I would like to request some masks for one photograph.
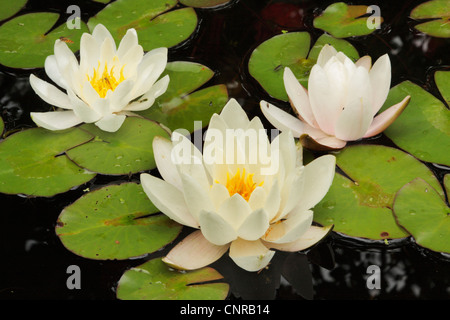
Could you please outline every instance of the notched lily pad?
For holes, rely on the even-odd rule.
[[[157,99],[152,107],[144,111],[137,113],[147,118],[158,122],[172,130],[182,128],[192,132],[199,127],[195,127],[195,121],[201,122],[201,127],[207,126],[211,117],[215,113],[219,113],[228,101],[228,94],[226,86],[221,84],[208,87],[195,91],[209,81],[213,77],[214,72],[206,66],[194,62],[178,61],[168,63],[165,71],[161,76],[169,75],[170,79],[170,83],[168,89],[162,96]]]
[[[444,99],[444,100],[449,108],[450,104],[450,71],[446,71],[440,70],[435,72],[434,77],[436,85],[438,88],[440,93]]]
[[[338,38],[342,38],[356,36],[362,36],[367,35],[373,32],[378,28],[379,28],[384,19],[381,16],[376,19],[371,18],[372,11],[368,6],[362,5],[348,5],[342,2],[334,3],[328,6],[321,15],[315,18],[313,23],[316,28],[323,30]]]
[[[188,39],[196,29],[198,20],[197,16],[193,8],[184,8],[175,10],[171,10],[178,4],[177,0],[118,0],[109,4],[102,10],[93,17],[89,18],[88,25],[92,31],[96,24],[102,23],[107,28],[118,43],[129,28],[135,28],[137,32],[140,44],[146,52],[159,47],[173,47]]]
[[[69,29],[66,23],[64,23],[51,30],[60,16],[56,13],[40,12],[21,15],[4,23],[0,28],[0,63],[8,67],[17,68],[34,68],[43,67],[46,57],[53,54],[55,40],[63,38],[70,49],[75,52],[79,49],[81,34],[88,31],[86,24],[80,20],[80,28]]]
[[[316,63],[317,58],[321,48],[327,43],[333,45],[337,50],[342,51],[350,57],[356,60],[359,56],[355,48],[348,41],[333,38],[327,35],[322,35],[312,47],[310,52],[311,38],[308,32],[291,32],[272,37],[259,45],[251,54],[248,65],[248,69],[251,76],[256,79],[263,89],[271,96],[279,100],[288,101],[288,97],[284,85],[283,76],[285,67],[289,67],[303,86],[307,87],[307,83],[312,66]]]
[[[0,192],[11,194],[23,194],[31,196],[42,196],[49,197],[69,190],[87,182],[96,175],[76,165],[65,154],[69,149],[93,139],[92,135],[82,130],[75,128],[62,131],[51,131],[41,128],[32,128],[11,135],[0,143]]]
[[[412,235],[418,245],[429,249],[438,252],[450,253],[450,209],[441,194],[424,180],[417,178],[404,186],[397,193],[394,204],[394,213],[398,222],[408,233]],[[450,175],[446,174],[444,181],[447,194],[449,194],[450,186]]]
[[[69,250],[78,255],[86,258],[102,260],[111,259],[126,259],[139,256],[156,251],[174,240],[178,235],[182,227],[164,215],[151,203],[140,185],[133,183],[125,183],[118,185],[112,185],[87,193],[62,211],[57,221],[56,232],[64,246]]]
[[[17,0],[13,1],[7,0],[0,0],[0,9],[1,7],[0,14],[0,21],[4,20],[14,15],[18,12],[24,7],[28,0]]]
[[[409,81],[404,81],[390,90],[387,100],[381,110],[385,110],[388,107],[402,100],[405,96],[410,95],[411,99],[409,104],[402,113],[384,132],[397,146],[423,161],[450,166],[450,129],[450,111],[441,101],[419,86]],[[448,92],[444,85],[441,92]]]
[[[157,258],[126,271],[119,281],[117,289],[117,298],[123,300],[223,300],[227,297],[229,290],[229,285],[225,283],[216,281],[222,280],[223,276],[214,269],[207,267],[193,271],[183,272],[172,269],[165,264],[161,259]]]
[[[422,21],[427,19],[427,21],[417,24],[415,28],[420,31],[431,36],[445,38],[450,38],[450,15],[449,4],[448,0],[433,0],[421,4],[414,8],[411,12],[410,17],[413,19]]]
[[[95,138],[89,142],[72,149],[67,152],[68,157],[80,166],[90,171],[107,175],[121,175],[140,172],[153,169],[156,166],[153,153],[152,142],[155,136],[169,137],[168,132],[158,124],[153,121],[137,117],[127,117],[120,129],[116,132],[112,133],[103,131],[93,124],[84,124],[80,128],[92,134]]]
[[[365,238],[375,240],[388,239],[400,239],[409,236],[396,222],[392,213],[393,202],[396,192],[405,184],[419,176],[439,191],[439,183],[431,171],[423,164],[410,155],[397,149],[389,147],[372,145],[356,145],[348,147],[336,155],[337,165],[345,174],[336,173],[333,183],[328,193],[314,209],[314,220],[323,225],[334,224],[334,231],[356,238]]]

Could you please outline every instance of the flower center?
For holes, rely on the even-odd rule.
[[[105,98],[106,94],[107,94],[108,90],[114,91],[117,86],[125,79],[123,73],[124,65],[121,69],[119,79],[116,79],[116,76],[114,74],[114,66],[109,70],[106,62],[103,71],[100,68],[100,60],[97,68],[94,68],[94,72],[92,78],[87,75],[88,79],[92,86],[97,92],[101,98]]]
[[[246,201],[248,201],[252,193],[257,186],[262,186],[264,182],[257,184],[253,182],[253,178],[254,174],[247,174],[244,168],[241,176],[240,169],[238,169],[236,174],[232,178],[228,172],[227,177],[226,188],[228,189],[230,196],[232,196],[237,193],[241,195]]]

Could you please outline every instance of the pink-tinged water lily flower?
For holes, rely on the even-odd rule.
[[[390,60],[387,54],[383,55],[372,65],[370,56],[364,56],[354,63],[342,52],[338,52],[331,46],[326,44],[319,54],[317,62],[311,70],[308,82],[308,91],[303,87],[289,68],[284,69],[284,83],[291,105],[298,117],[295,117],[265,101],[261,101],[261,109],[266,118],[279,130],[291,130],[296,138],[300,138],[305,146],[317,149],[339,149],[344,147],[348,141],[353,141],[374,136],[385,130],[401,113],[409,102],[410,96],[406,97],[401,101],[377,115],[386,100],[389,91],[391,80],[391,69]]]
[[[143,172],[140,177],[142,186],[149,198],[158,209],[172,219],[183,225],[197,229],[175,246],[163,259],[168,265],[179,269],[188,270],[200,268],[212,263],[229,251],[229,255],[236,264],[247,271],[257,271],[267,266],[276,250],[299,251],[307,248],[318,242],[331,230],[331,226],[320,227],[312,225],[313,217],[312,209],[327,193],[335,174],[335,157],[331,155],[322,156],[304,166],[302,162],[302,146],[297,146],[290,130],[283,132],[270,141],[260,119],[256,117],[250,121],[244,111],[236,100],[231,99],[219,114],[212,115],[201,152],[187,137],[175,131],[170,141],[159,137],[154,138],[153,147],[157,167],[162,179]]]
[[[155,99],[166,91],[169,81],[168,75],[158,80],[167,65],[167,48],[158,48],[144,54],[143,49],[138,43],[137,32],[133,29],[129,29],[121,40],[117,49],[114,39],[106,28],[99,23],[94,29],[92,34],[84,33],[81,38],[80,45],[80,62],[75,56],[64,41],[56,40],[54,47],[54,54],[47,57],[45,61],[45,72],[53,82],[66,91],[65,93],[53,85],[38,78],[34,74],[30,75],[30,84],[38,96],[48,103],[60,109],[50,112],[32,112],[31,117],[36,124],[50,130],[60,130],[72,127],[81,123],[94,123],[101,129],[105,131],[114,132],[120,128],[126,116],[135,111],[140,111],[151,107]]]

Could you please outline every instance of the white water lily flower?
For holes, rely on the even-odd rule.
[[[339,149],[344,147],[348,141],[353,141],[374,136],[385,130],[401,113],[409,102],[410,96],[405,97],[402,101],[390,107],[380,114],[376,115],[385,102],[389,91],[391,79],[391,69],[390,60],[387,54],[380,57],[372,66],[370,56],[364,56],[354,63],[342,52],[338,52],[331,46],[327,44],[321,50],[317,62],[311,70],[308,82],[308,91],[303,87],[289,68],[284,69],[284,84],[291,104],[298,118],[284,111],[265,101],[261,101],[261,109],[266,118],[279,130],[291,130],[295,137],[309,137],[306,142],[313,143],[307,146],[319,149]]]
[[[332,228],[312,226],[313,216],[312,208],[325,196],[333,180],[335,171],[335,157],[331,155],[322,156],[303,167],[301,146],[297,147],[290,131],[282,132],[270,142],[260,119],[256,117],[250,121],[244,111],[236,100],[231,99],[220,113],[212,116],[205,138],[203,153],[186,137],[175,131],[172,135],[172,141],[158,137],[154,138],[153,147],[157,167],[162,179],[143,172],[140,177],[143,189],[156,207],[167,216],[181,224],[197,229],[173,248],[163,259],[168,264],[178,269],[189,270],[200,268],[210,264],[218,259],[229,250],[229,256],[240,267],[249,271],[257,271],[267,266],[276,250],[299,251],[318,243]]]
[[[72,127],[81,123],[94,123],[101,129],[105,131],[114,132],[120,128],[126,116],[135,111],[140,111],[151,107],[155,99],[166,91],[169,81],[168,75],[159,80],[158,79],[166,67],[168,50],[164,48],[155,49],[144,54],[143,49],[138,43],[137,32],[133,29],[128,30],[117,48],[114,39],[106,28],[99,23],[94,29],[92,34],[84,33],[81,38],[80,45],[80,62],[75,56],[64,41],[56,40],[54,47],[54,54],[47,57],[45,61],[45,71],[49,78],[67,93],[63,92],[55,86],[38,78],[34,74],[30,74],[30,84],[38,96],[48,103],[63,110],[48,112],[32,112],[31,117],[36,124],[50,130],[60,130]]]

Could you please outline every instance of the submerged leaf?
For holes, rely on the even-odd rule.
[[[215,270],[209,267],[187,272],[182,272],[174,270],[169,267],[158,258],[149,261],[139,266],[133,268],[125,272],[119,281],[117,289],[117,298],[123,300],[222,300],[227,297],[229,289],[229,285],[222,282],[211,282],[213,281],[222,280],[223,277]]]

